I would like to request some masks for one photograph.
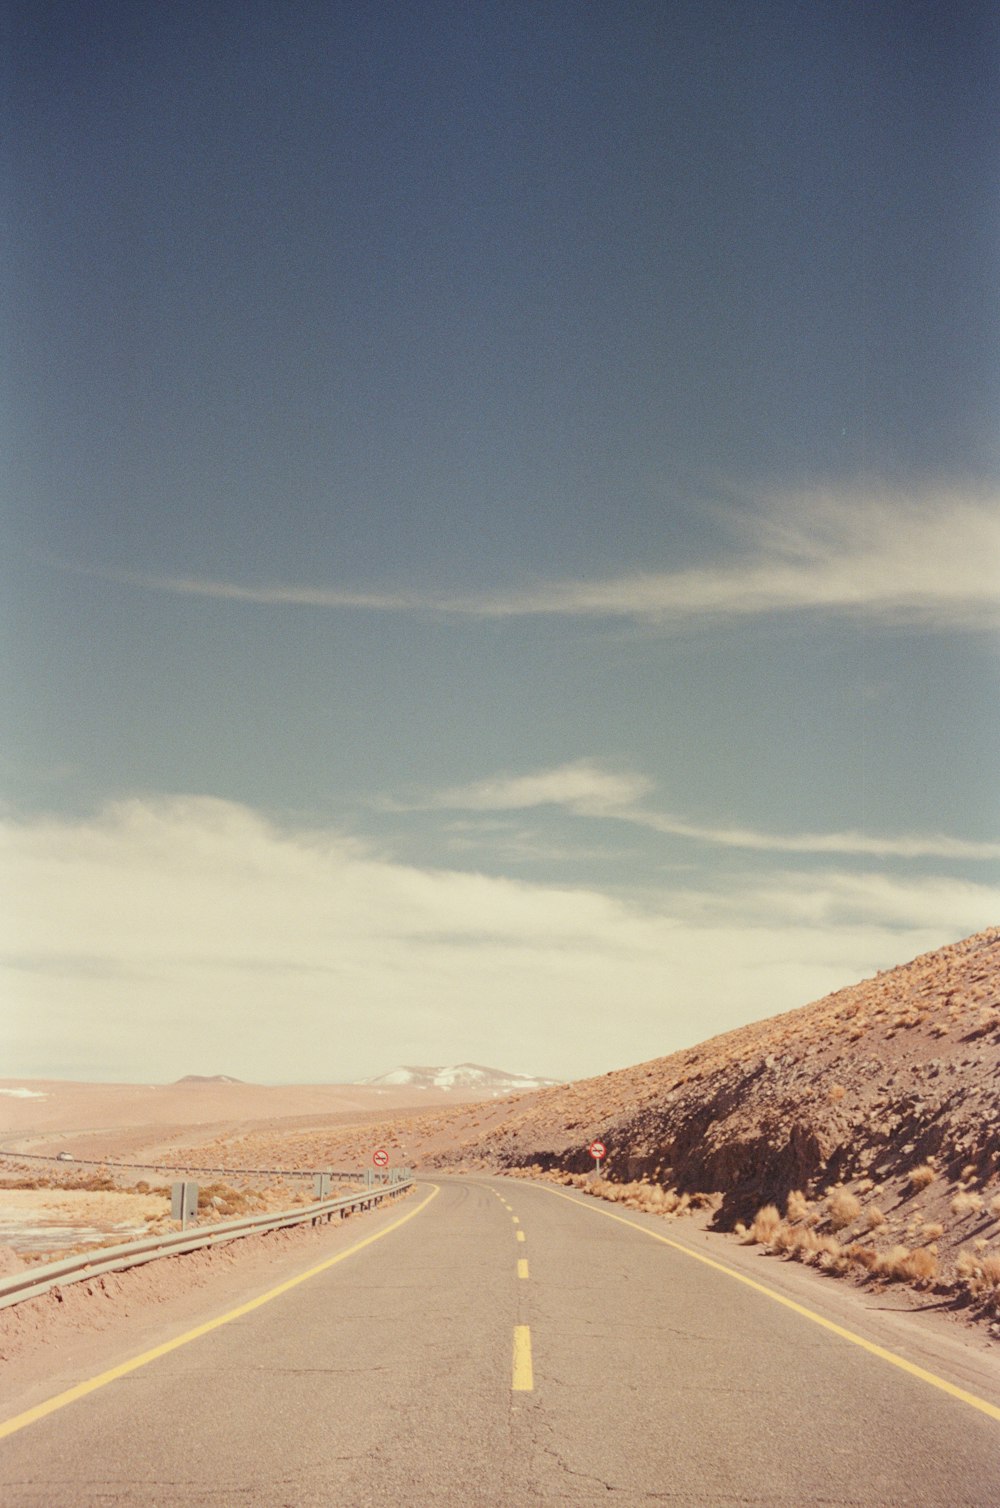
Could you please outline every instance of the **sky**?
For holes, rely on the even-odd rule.
[[[998,293],[1000,13],[992,3],[621,0],[387,4],[362,0],[10,0],[3,11],[3,522],[0,695],[2,1076],[162,1082],[193,1071],[265,1082],[348,1082],[406,1063],[476,1062],[558,1078],[580,1078],[648,1059],[808,1001],[999,922],[1000,316]]]

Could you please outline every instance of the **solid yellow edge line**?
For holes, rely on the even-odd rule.
[[[513,1342],[512,1391],[533,1391],[533,1373],[531,1347],[530,1326],[517,1324],[514,1328]]]
[[[395,1230],[421,1212],[440,1191],[440,1186],[434,1185],[430,1194],[417,1206],[381,1230],[372,1234],[345,1250],[240,1306],[71,1388],[0,1424],[0,1439],[5,1438],[52,1413],[235,1319],[242,1317],[351,1256]]]
[[[854,1332],[839,1325],[780,1293],[724,1264],[690,1249],[634,1221],[580,1200],[539,1183],[537,1187],[593,1213],[601,1214],[640,1232],[747,1286],[831,1332],[855,1344],[879,1358],[974,1408],[995,1420],[1000,1421],[1000,1407],[978,1397]]]

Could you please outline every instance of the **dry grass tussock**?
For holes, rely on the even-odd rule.
[[[700,1192],[679,1194],[673,1190],[641,1181],[616,1184],[604,1179],[581,1174],[571,1176],[568,1181],[586,1194],[641,1211],[666,1216],[678,1216],[701,1209],[718,1207],[719,1196]]]
[[[786,1204],[786,1216],[789,1221],[802,1221],[808,1218],[812,1208],[811,1204],[801,1190],[793,1190],[788,1193]]]
[[[855,1196],[845,1189],[837,1189],[829,1198],[827,1204],[829,1218],[831,1226],[834,1230],[842,1229],[855,1221],[861,1213],[862,1207],[860,1202]]]
[[[1000,1315],[1000,1254],[989,1255],[983,1252],[963,1248],[959,1253],[956,1262],[956,1274],[960,1283],[969,1294],[984,1305],[988,1311]]]
[[[927,1248],[910,1249],[901,1244],[896,1244],[877,1258],[874,1268],[876,1274],[890,1281],[902,1281],[917,1284],[927,1284],[938,1276],[939,1266],[937,1255]]]
[[[268,1202],[258,1193],[232,1187],[224,1183],[217,1182],[198,1188],[198,1215],[215,1214],[222,1218],[235,1218],[241,1215],[261,1212],[268,1208]]]
[[[77,1173],[72,1175],[28,1174],[12,1177],[5,1177],[0,1180],[0,1187],[7,1189],[73,1191],[92,1193],[125,1191],[132,1192],[149,1192],[150,1185],[144,1181],[130,1186],[115,1179],[107,1168],[98,1168],[92,1174]]]
[[[909,1177],[909,1183],[913,1189],[920,1190],[929,1186],[937,1176],[936,1169],[927,1162],[911,1170]]]
[[[773,1243],[776,1236],[783,1223],[779,1210],[774,1204],[767,1204],[759,1209],[751,1225],[742,1238],[744,1244],[758,1244],[769,1245]]]
[[[898,1243],[881,1254],[874,1246],[857,1241],[844,1245],[835,1235],[818,1231],[811,1224],[782,1219],[776,1205],[762,1206],[750,1227],[736,1227],[743,1244],[761,1244],[776,1253],[835,1274],[843,1275],[854,1269],[886,1281],[905,1281],[921,1287],[931,1284],[939,1275],[938,1253],[925,1246],[914,1250]],[[793,1207],[800,1208],[805,1202],[800,1194]],[[976,1260],[981,1269],[983,1260],[977,1253]]]

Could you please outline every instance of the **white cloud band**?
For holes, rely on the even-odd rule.
[[[0,824],[0,863],[4,875],[2,988],[8,1075],[170,1080],[185,1072],[227,1072],[246,1079],[336,1081],[377,1072],[398,1061],[485,1061],[549,1074],[579,1076],[651,1057],[749,1020],[787,1009],[979,928],[1000,913],[1000,895],[985,886],[936,878],[902,883],[889,876],[769,875],[728,894],[681,890],[635,901],[592,888],[531,884],[389,862],[331,831],[283,830],[242,805],[200,798],[120,802],[89,821],[35,820]]]

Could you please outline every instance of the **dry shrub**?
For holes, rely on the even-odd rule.
[[[936,1254],[926,1249],[912,1251],[902,1244],[896,1244],[878,1258],[874,1269],[877,1274],[891,1281],[922,1282],[929,1282],[938,1274],[938,1260]]]
[[[936,1170],[927,1162],[911,1170],[909,1177],[909,1184],[916,1190],[921,1190],[927,1187],[937,1176]]]
[[[815,1230],[808,1228],[802,1231],[794,1253],[797,1258],[807,1265],[835,1256],[840,1252],[840,1244],[834,1236],[818,1234]]]
[[[611,1198],[605,1191],[613,1187],[599,1176],[588,1180],[585,1185],[585,1192],[594,1197],[602,1198],[600,1197]]]
[[[837,1190],[830,1198],[828,1202],[828,1209],[831,1226],[834,1230],[841,1229],[854,1221],[861,1214],[861,1205],[858,1199],[847,1190]]]
[[[872,1230],[880,1227],[886,1223],[886,1217],[884,1213],[878,1206],[872,1205],[867,1212],[867,1229]]]
[[[967,1182],[972,1179],[976,1171],[976,1165],[973,1163],[968,1163],[962,1170],[960,1176],[962,1182]]]
[[[831,1086],[828,1095],[830,1101],[835,1103],[840,1101],[846,1096],[846,1088],[842,1085],[838,1083]]]
[[[653,1185],[647,1191],[644,1197],[644,1207],[648,1212],[659,1213],[663,1212],[665,1203],[665,1192],[661,1186]]]
[[[759,1209],[746,1235],[745,1244],[770,1244],[782,1223],[780,1214],[775,1204],[768,1204]]]
[[[989,1213],[995,1218],[1000,1218],[1000,1194],[996,1194],[991,1200],[989,1204]]]
[[[780,1253],[793,1253],[802,1234],[802,1227],[795,1227],[783,1221],[778,1227],[771,1240],[771,1248]]]
[[[985,1256],[964,1248],[959,1252],[956,1262],[956,1273],[959,1280],[974,1298],[986,1301],[994,1311],[1000,1312],[1000,1255]]]
[[[685,1213],[696,1201],[709,1202],[715,1199],[715,1195],[677,1195],[674,1191],[636,1181],[625,1184],[614,1184],[602,1178],[593,1178],[588,1175],[576,1175],[576,1186],[593,1197],[603,1198],[614,1203],[623,1203],[626,1207],[664,1215],[677,1215]]]
[[[925,1247],[911,1252],[905,1264],[908,1278],[915,1282],[930,1282],[937,1276],[939,1267],[937,1255]]]
[[[690,1206],[693,1210],[700,1209],[716,1210],[722,1206],[724,1195],[720,1192],[712,1192],[696,1191],[690,1195]]]
[[[950,1208],[952,1214],[961,1217],[982,1210],[984,1201],[979,1193],[966,1190],[960,1190],[951,1201]]]
[[[902,1280],[905,1276],[904,1264],[910,1255],[909,1249],[905,1245],[896,1244],[886,1252],[879,1255],[874,1270],[880,1275],[895,1280]]]
[[[801,1190],[793,1190],[788,1193],[786,1204],[786,1215],[789,1220],[804,1220],[810,1212],[810,1203]]]
[[[939,1222],[931,1222],[923,1225],[920,1231],[920,1235],[922,1240],[929,1242],[938,1240],[944,1233],[945,1227]]]
[[[851,1262],[848,1249],[840,1247],[839,1243],[833,1242],[833,1245],[827,1245],[819,1251],[816,1262],[820,1269],[826,1272],[841,1275],[845,1274],[850,1268]],[[827,1238],[829,1243],[833,1238]]]

